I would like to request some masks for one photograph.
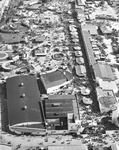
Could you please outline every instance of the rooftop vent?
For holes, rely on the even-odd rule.
[[[25,96],[24,92],[20,97],[20,98],[24,98]]]
[[[19,84],[20,87],[24,86],[24,83],[23,82]]]
[[[22,110],[26,110],[27,108],[27,106],[25,106],[20,109]]]
[[[62,104],[59,103],[52,103],[52,107],[58,107]]]
[[[54,113],[54,116],[58,116],[59,114],[58,113]]]

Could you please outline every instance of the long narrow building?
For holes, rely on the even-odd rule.
[[[95,82],[94,90],[96,90],[96,98],[99,104],[100,109],[101,113],[110,111],[110,109],[111,105],[116,103],[116,93],[118,92],[118,88],[116,82],[115,83],[115,78],[113,73],[112,68],[109,64],[103,61],[102,62],[95,59],[95,57],[91,42],[90,40],[91,36],[88,31],[83,30],[83,28],[81,28],[81,33],[83,40],[85,50],[87,61],[91,71],[93,81]],[[105,103],[105,105],[103,107],[102,102],[103,100]]]
[[[88,59],[89,65],[92,65],[96,63],[95,58],[93,52],[92,46],[90,42],[90,38],[89,40],[90,34],[87,32],[89,31],[81,30],[81,33],[82,35],[85,48]]]

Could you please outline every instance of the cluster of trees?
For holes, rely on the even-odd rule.
[[[113,36],[111,38],[112,42],[111,42],[113,53],[113,54],[117,55],[115,54],[119,54],[119,45],[118,38]]]

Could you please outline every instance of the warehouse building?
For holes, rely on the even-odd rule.
[[[59,70],[55,70],[57,71],[47,72],[46,73],[41,75],[41,80],[46,90],[46,91],[48,94],[53,92],[58,89],[62,86],[64,86],[64,85],[69,83],[72,79],[73,77],[71,73],[67,71]]]
[[[100,78],[104,80],[112,80],[113,81],[114,80],[114,76],[110,65],[106,63],[96,62],[98,63],[96,63],[93,65],[94,67],[95,76]]]
[[[75,124],[76,119],[77,120],[79,120],[80,116],[79,115],[78,105],[76,99],[74,95],[49,95],[48,99],[45,99],[44,101],[44,105],[45,115],[48,125],[48,129],[51,130],[70,130],[69,127],[71,127],[72,123]]]
[[[91,37],[88,31],[86,31],[82,29],[81,31],[83,39],[84,45],[86,52],[87,57],[88,59],[89,65],[92,65],[96,63],[96,62],[93,51],[91,43],[89,38]]]
[[[115,81],[113,80],[115,80],[114,75],[112,71],[112,70],[111,66],[106,63],[100,63],[102,62],[98,63],[97,61],[97,63],[93,65],[95,77],[97,82],[102,89],[105,90],[113,90],[114,93],[117,93],[118,92],[118,88]]]
[[[38,87],[36,78],[33,76],[27,75],[23,75],[21,76],[17,76],[9,78],[6,81],[7,98],[8,116],[8,122],[9,128],[11,131],[26,132],[36,132],[45,131],[43,113],[40,103],[40,93]]]

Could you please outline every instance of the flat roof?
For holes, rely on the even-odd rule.
[[[18,22],[17,24],[16,22],[17,27],[17,31],[18,29],[20,33],[25,33],[28,29],[28,27],[26,26],[22,26],[24,25]]]
[[[17,33],[0,33],[0,40],[5,43],[7,44],[18,43],[24,41],[25,41],[24,36],[23,34]]]
[[[69,95],[48,95],[48,98],[54,100],[52,99],[59,100],[59,99],[62,100],[62,99],[69,100],[74,100],[75,99],[75,95],[71,95],[67,94]]]
[[[0,144],[0,149],[3,150],[13,150],[12,146],[4,145],[5,144]]]
[[[96,63],[95,58],[93,52],[92,46],[89,39],[90,35],[87,31],[81,30],[82,31],[82,35],[84,44],[86,51],[86,53],[88,57],[90,65],[92,65]]]
[[[62,145],[54,146],[48,146],[48,150],[73,150],[71,149],[76,150],[88,150],[88,147],[85,145],[79,144],[81,145],[69,145],[71,146],[67,145],[61,146]]]
[[[84,10],[80,8],[76,8],[76,10],[79,14],[84,15]]]
[[[103,80],[99,80],[99,84],[102,89],[105,90],[113,90],[114,93],[117,93],[118,92],[118,88],[116,82],[114,81],[109,81]]]
[[[41,110],[39,106],[40,96],[40,91],[39,93],[36,77],[29,75],[24,75],[22,76],[17,76],[10,78],[9,77],[6,81],[7,97],[8,116],[8,121],[10,126],[13,125],[21,123],[32,122],[43,122],[43,119],[41,114]],[[27,107],[24,111],[23,109],[25,105]]]
[[[46,118],[49,119],[64,117],[67,117],[68,112],[69,113],[73,113],[73,107],[72,100],[70,99],[49,99],[51,100],[47,99],[45,101],[45,108]]]
[[[40,6],[41,8],[41,4],[32,4],[34,5],[30,5],[26,7],[26,9],[31,10],[38,10],[39,8]]]
[[[82,26],[82,29],[88,32],[92,35],[97,35],[98,34],[96,25],[88,24],[86,24]]]
[[[115,96],[113,90],[103,90],[103,89],[99,87],[97,88],[96,88],[98,99],[100,107],[100,110],[102,106],[103,107],[110,108],[110,105],[115,104],[117,101]]]

